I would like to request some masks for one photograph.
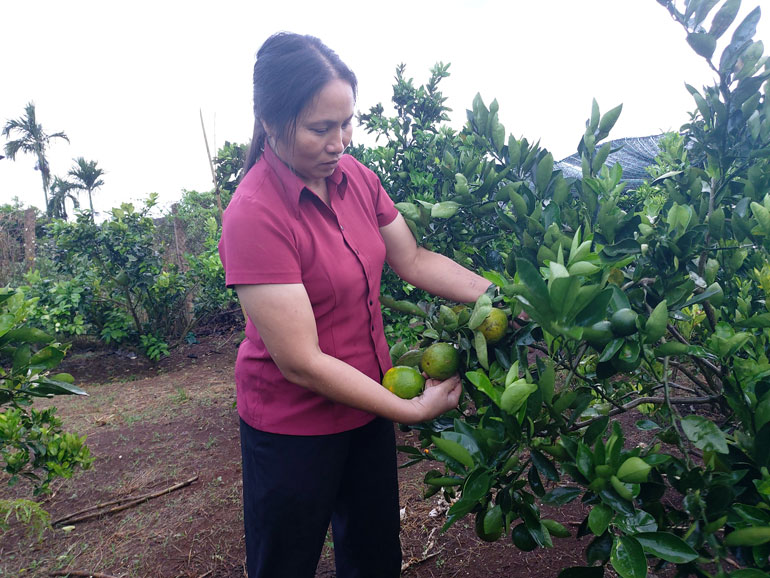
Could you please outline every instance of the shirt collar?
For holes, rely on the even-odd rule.
[[[297,217],[299,217],[299,203],[302,192],[306,190],[309,191],[302,180],[278,157],[269,145],[265,142],[263,157],[278,178]],[[338,164],[333,173],[327,179],[328,184],[334,185],[329,187],[329,191],[330,195],[336,191],[340,198],[344,198],[348,180],[347,175],[343,169]]]

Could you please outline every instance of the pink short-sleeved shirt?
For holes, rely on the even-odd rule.
[[[349,155],[344,156],[327,182],[331,208],[324,203],[266,146],[261,158],[242,180],[223,216],[223,230],[219,245],[220,256],[225,269],[227,285],[303,283],[313,308],[321,350],[347,363],[378,382],[391,365],[379,303],[380,281],[385,258],[385,246],[379,228],[392,222],[398,212],[375,174]],[[238,413],[246,423],[261,431],[297,435],[322,435],[354,429],[370,421],[373,415],[329,400],[285,379],[271,358],[253,323],[248,319],[235,367]]]

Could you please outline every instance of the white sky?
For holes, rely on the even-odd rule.
[[[701,87],[712,82],[708,65],[688,48],[683,30],[655,0],[400,0],[347,2],[228,0],[218,2],[147,0],[120,3],[101,0],[2,0],[0,123],[22,116],[26,102],[35,101],[39,121],[48,133],[64,131],[71,141],[53,140],[48,158],[54,175],[65,176],[77,156],[96,161],[106,171],[104,187],[95,193],[95,209],[102,212],[125,201],[140,203],[155,191],[163,208],[178,200],[183,190],[210,190],[212,185],[199,118],[202,109],[212,153],[226,141],[247,142],[252,132],[251,74],[256,50],[269,35],[281,29],[316,35],[337,52],[359,77],[358,110],[365,111],[378,102],[389,106],[395,66],[403,61],[418,86],[427,80],[430,67],[438,61],[451,62],[451,76],[441,84],[452,111],[450,125],[459,130],[477,91],[487,104],[497,97],[506,132],[538,141],[559,159],[574,153],[595,96],[603,113],[622,102],[625,108],[611,137],[643,136],[680,128],[694,105],[683,83]],[[0,160],[0,204],[18,196],[24,204],[44,208],[41,180],[30,155],[18,155],[16,161]],[[756,35],[770,48],[770,0],[745,0],[738,21],[758,4],[765,10]],[[369,143],[360,127],[353,140]]]

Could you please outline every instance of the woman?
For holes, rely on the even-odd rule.
[[[379,384],[391,364],[378,300],[384,260],[407,282],[456,302],[474,302],[487,288],[488,282],[447,258],[420,248],[374,173],[343,152],[351,141],[357,83],[354,73],[327,47],[314,37],[283,33],[270,37],[259,50],[254,70],[254,133],[245,175],[225,212],[220,250],[228,286],[234,286],[247,315],[246,334],[236,361],[237,402],[241,425],[247,565],[250,577],[313,577],[330,520],[338,577],[395,577],[400,574],[399,509],[393,422],[412,424],[434,418],[456,406],[462,389],[458,375],[440,383],[429,379],[423,394],[412,400],[399,399]]]

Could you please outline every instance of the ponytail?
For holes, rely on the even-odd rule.
[[[251,143],[242,173],[244,175],[254,166],[261,155],[262,151],[263,151],[266,138],[266,134],[262,123],[259,119],[255,119],[253,135],[252,138]]]

